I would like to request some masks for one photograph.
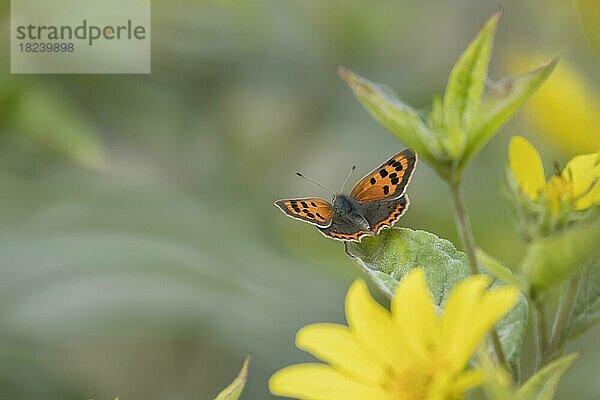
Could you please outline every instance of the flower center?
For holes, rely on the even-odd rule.
[[[431,371],[425,370],[418,368],[408,368],[401,371],[395,378],[396,394],[395,399],[400,400],[423,400],[427,398],[430,386],[433,379],[433,375]]]
[[[557,176],[553,176],[547,183],[547,196],[553,212],[557,213],[560,208],[561,204],[565,202],[571,202],[573,199],[573,186],[572,182],[568,181],[561,177]]]

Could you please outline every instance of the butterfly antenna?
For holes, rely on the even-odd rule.
[[[312,183],[317,185],[326,190],[329,192],[333,193],[330,189],[320,183],[314,179],[306,176],[300,173],[301,172],[296,172],[296,175]]]
[[[340,192],[341,194],[343,191],[345,186],[349,180],[349,179],[352,175],[355,169],[356,169],[356,165],[353,165],[351,169],[344,182],[341,187]]]

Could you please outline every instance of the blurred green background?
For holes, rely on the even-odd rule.
[[[210,399],[233,378],[247,353],[254,353],[245,399],[270,399],[266,385],[269,375],[281,366],[310,358],[293,347],[296,329],[315,321],[343,321],[343,297],[348,284],[361,273],[344,254],[341,243],[325,239],[312,227],[285,218],[271,203],[285,196],[330,195],[293,175],[299,169],[336,190],[353,163],[363,174],[404,146],[369,117],[334,73],[340,63],[373,80],[388,84],[408,103],[426,111],[434,94],[442,92],[451,65],[488,17],[500,7],[504,8],[491,68],[494,79],[505,75],[513,49],[531,49],[566,58],[596,90],[599,84],[598,65],[587,44],[570,1],[300,1],[173,1],[152,4],[152,75],[9,75],[9,2],[0,4],[3,54],[0,85],[0,399]],[[548,166],[555,159],[562,164],[574,154],[524,123],[522,111],[480,154],[466,175],[466,195],[479,245],[509,264],[519,261],[523,247],[514,234],[500,191],[509,136],[522,133],[541,149]],[[409,189],[413,204],[400,225],[431,231],[457,243],[447,190],[426,164],[421,163]],[[600,382],[597,377],[600,354],[598,328],[571,345],[582,354],[561,385],[558,399],[600,399]]]

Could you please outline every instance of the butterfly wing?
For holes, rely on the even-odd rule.
[[[336,240],[345,241],[360,241],[361,238],[365,236],[371,236],[374,234],[370,231],[365,229],[349,219],[345,218],[338,214],[335,214],[332,219],[331,226],[324,228],[319,228],[320,231],[324,236],[332,238]]]
[[[292,218],[307,222],[321,228],[325,228],[330,226],[332,222],[333,211],[332,206],[329,202],[319,198],[300,198],[298,199],[286,199],[277,201],[273,203],[287,215]]]
[[[403,195],[409,183],[417,162],[417,155],[410,149],[406,149],[394,156],[361,179],[354,187],[350,195],[360,202],[365,203],[388,198],[397,198]]]
[[[406,194],[398,198],[379,200],[365,204],[360,212],[368,222],[373,234],[378,234],[381,229],[392,226],[404,215],[410,204],[409,198]]]

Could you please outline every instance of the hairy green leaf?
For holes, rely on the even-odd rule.
[[[407,228],[394,228],[384,230],[376,237],[363,239],[360,243],[352,243],[348,245],[348,250],[365,272],[388,297],[392,296],[395,286],[413,267],[422,267],[425,271],[429,286],[438,306],[442,305],[452,287],[469,276],[470,271],[465,254],[457,250],[452,243],[429,232],[412,230]],[[520,371],[520,355],[526,330],[528,314],[528,306],[525,297],[521,296],[519,303],[497,325],[498,333],[511,370],[517,377]],[[504,284],[498,280],[492,283],[497,286]]]
[[[568,331],[568,335],[572,338],[579,336],[592,327],[600,321],[600,258],[597,258],[590,267],[583,271],[581,277],[574,308],[569,321]]]
[[[501,14],[499,11],[489,20],[463,53],[451,71],[444,98],[443,110],[444,110],[445,125],[449,127],[462,128],[467,131],[476,118],[485,87],[485,83],[496,29]]]
[[[370,271],[378,286],[387,288],[387,292],[390,296],[398,282],[414,267],[424,267],[430,289],[438,305],[442,304],[451,288],[457,283],[469,276],[469,269],[465,254],[457,250],[452,243],[431,233],[419,230],[415,231],[407,228],[394,228],[381,231],[378,236],[365,238],[359,243],[348,244],[348,248],[351,253],[366,271]]]
[[[528,316],[528,303],[525,296],[521,295],[519,301],[513,310],[498,323],[497,330],[508,363],[508,367],[514,377],[518,380],[521,375],[521,364],[520,366],[521,353],[527,328]],[[482,270],[496,279],[493,286],[499,286],[503,284],[509,284],[521,287],[522,285],[509,268],[505,266],[499,261],[480,249],[477,249],[477,257],[479,261],[483,266]]]
[[[491,138],[510,118],[520,107],[541,85],[547,78],[556,66],[558,59],[554,59],[548,64],[526,74],[510,78],[506,78],[492,84],[483,98],[476,123],[470,132],[466,149],[458,169],[463,169],[467,163]]]
[[[596,220],[591,223],[582,223],[564,230],[551,236],[536,238],[531,241],[522,262],[521,267],[522,274],[527,278],[529,283],[533,289],[544,290],[562,282],[569,277],[585,268],[596,257],[600,256],[600,221]]]
[[[413,148],[419,155],[428,161],[432,161],[441,155],[438,141],[433,132],[426,126],[421,117],[414,109],[403,103],[388,91],[343,67],[339,67],[338,72],[339,76],[345,81],[361,104],[369,111],[374,118],[409,146]]]
[[[507,363],[508,368],[515,379],[519,380],[521,376],[521,355],[524,342],[527,331],[529,310],[529,306],[525,295],[521,294],[518,302],[512,310],[503,318],[498,322],[496,328]],[[492,287],[502,286],[497,280]]]
[[[600,30],[597,22],[600,21],[600,3],[596,0],[572,0],[579,16],[581,25],[586,36],[590,44],[597,56],[600,56]]]
[[[517,392],[515,398],[517,400],[551,400],[554,396],[555,391],[562,376],[575,360],[577,356],[576,354],[571,354],[556,360],[548,364],[528,380]]]
[[[248,367],[250,360],[250,355],[245,360],[241,369],[238,375],[233,382],[222,391],[218,394],[215,400],[235,400],[239,399],[243,391],[244,387],[246,383],[248,371]]]

